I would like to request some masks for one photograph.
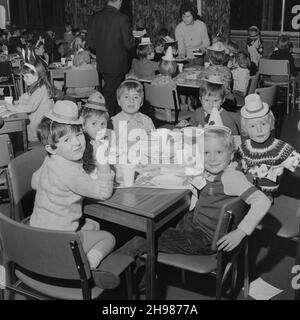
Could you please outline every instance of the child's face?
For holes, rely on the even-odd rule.
[[[29,86],[33,84],[38,81],[38,76],[37,74],[25,73],[27,74],[23,74],[24,81],[27,86]]]
[[[119,98],[118,99],[118,103],[119,105],[122,109],[122,111],[128,114],[134,114],[138,112],[143,102],[140,93],[133,89],[129,90],[125,89],[121,94]]]
[[[40,46],[40,47],[35,49],[35,53],[39,56],[43,56],[43,55],[45,52],[44,46]]]
[[[222,138],[218,137],[212,137],[205,137],[204,144],[204,164],[205,170],[212,174],[216,175],[224,171],[231,161],[232,156],[232,152],[227,148]]]
[[[211,112],[213,108],[217,108],[219,110],[224,101],[224,100],[221,96],[217,94],[213,95],[206,94],[206,95],[201,97],[200,100],[202,105],[204,109],[207,114],[211,114]]]
[[[269,117],[261,117],[263,118],[248,119],[245,124],[246,124],[246,130],[249,138],[254,141],[258,143],[262,143],[266,141],[270,136],[271,132],[271,124],[268,118]]]
[[[51,151],[52,154],[56,154],[68,160],[73,161],[78,161],[82,159],[85,149],[86,144],[84,135],[82,131],[81,132],[75,133],[70,133],[60,138],[57,144],[56,143],[57,149]]]
[[[103,132],[103,137],[105,134],[105,132],[107,128],[107,121],[105,117],[104,116],[90,115],[85,121],[83,128],[85,132],[89,135],[92,140],[95,140],[98,132]]]
[[[149,60],[153,60],[155,55],[155,52],[154,51],[152,52],[151,53],[147,55],[147,59]]]

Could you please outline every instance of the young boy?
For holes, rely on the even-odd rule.
[[[48,115],[42,121],[39,127],[38,135],[48,154],[42,166],[32,177],[32,187],[37,191],[35,199],[34,209],[30,219],[30,225],[34,227],[65,231],[77,231],[82,239],[83,248],[86,253],[92,272],[95,284],[105,289],[116,287],[119,283],[119,278],[113,274],[96,269],[103,259],[113,250],[115,243],[115,237],[108,232],[99,230],[99,226],[94,220],[82,219],[82,199],[86,197],[102,200],[108,199],[112,195],[114,174],[110,170],[109,165],[97,165],[97,178],[93,179],[82,169],[82,159],[85,148],[85,140],[82,129],[83,119],[78,117],[78,108],[76,104],[70,101],[58,101]]]
[[[219,76],[210,75],[208,79],[203,81],[199,93],[199,97],[202,107],[195,110],[190,120],[190,126],[199,126],[204,127],[206,123],[207,123],[213,108],[218,108],[223,124],[230,129],[233,135],[240,135],[240,117],[238,113],[228,112],[221,107],[225,100],[225,88]]]
[[[217,242],[218,250],[231,251],[241,242],[244,237],[251,234],[257,225],[269,209],[271,204],[269,199],[249,182],[242,172],[235,170],[231,162],[233,155],[233,144],[230,129],[221,124],[221,119],[210,119],[209,123],[215,123],[204,128],[204,176],[206,181],[206,185],[201,191],[194,212],[188,212],[176,228],[171,228],[164,231],[158,240],[158,250],[167,253],[174,253],[190,255],[197,254],[213,254],[211,246],[222,206],[234,196],[240,196],[250,207],[248,213],[240,223],[237,228],[223,237]],[[135,237],[130,243],[136,245],[135,250],[127,244],[119,251],[131,254],[143,252],[142,239],[138,241]]]
[[[117,90],[117,97],[118,103],[122,110],[121,112],[112,118],[113,126],[116,136],[117,140],[119,139],[121,134],[124,134],[123,130],[124,126],[127,126],[127,132],[128,136],[133,129],[144,129],[145,131],[155,129],[153,122],[150,118],[139,111],[143,103],[144,95],[143,87],[141,83],[136,80],[132,79],[128,79],[121,83],[121,84]]]
[[[281,177],[285,168],[294,172],[300,161],[300,156],[292,146],[281,140],[275,139],[270,133],[274,129],[275,119],[267,103],[262,102],[259,95],[255,94],[250,94],[245,99],[245,105],[241,110],[241,121],[242,129],[248,138],[241,145],[238,150],[238,155],[241,159],[242,167],[244,172],[252,174],[256,186],[272,198],[273,193],[278,190]]]

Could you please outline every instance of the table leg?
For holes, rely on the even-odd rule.
[[[154,300],[155,298],[155,291],[156,271],[155,269],[156,265],[156,240],[154,227],[154,223],[152,219],[148,219],[147,224],[147,250],[146,271],[146,299],[149,300]]]
[[[23,148],[23,149],[25,153],[28,149],[28,145],[27,132],[27,128],[26,121],[22,121],[22,132]]]

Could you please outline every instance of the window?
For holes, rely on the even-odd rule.
[[[250,1],[246,0],[230,0],[231,4],[231,17],[230,21],[232,30],[247,30],[249,26],[256,25],[262,30],[267,31],[284,31],[295,32],[300,31],[300,7],[299,0],[254,0]],[[284,18],[283,28],[282,26],[282,18]],[[284,10],[284,14],[282,14]]]

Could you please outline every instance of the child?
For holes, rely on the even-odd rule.
[[[249,57],[247,53],[241,51],[237,53],[236,60],[236,67],[232,69],[233,83],[233,94],[236,100],[236,103],[237,107],[242,107],[244,104],[244,98],[247,92],[249,82],[250,78],[250,72],[248,68],[250,68],[250,61]]]
[[[226,52],[225,50],[226,56],[226,61],[228,61],[224,64],[231,70],[235,67],[236,63],[236,57],[239,51],[239,47],[238,46],[235,42],[231,41],[228,41],[225,46],[226,46]]]
[[[127,125],[127,129],[128,135],[132,129],[139,129],[150,130],[155,129],[152,119],[140,112],[139,110],[143,103],[144,97],[144,93],[142,84],[136,80],[132,79],[128,79],[121,83],[121,84],[117,90],[117,97],[118,103],[122,110],[122,111],[112,118],[113,126],[117,139],[122,132],[121,128],[125,121]]]
[[[226,93],[226,98],[231,98],[231,97],[232,74],[230,70],[227,66],[223,66],[226,60],[225,51],[225,47],[222,42],[216,42],[211,46],[207,48],[210,65],[203,73],[203,77],[208,77],[210,75],[215,75],[220,77],[223,84],[224,84]]]
[[[27,129],[28,133],[28,140],[32,142],[38,141],[37,134],[37,130],[38,126],[42,119],[50,110],[53,106],[53,99],[52,101],[53,91],[52,86],[49,81],[47,75],[46,71],[41,62],[37,61],[33,63],[25,63],[22,68],[21,71],[24,81],[27,87],[27,93],[21,95],[18,101],[15,101],[13,105],[6,103],[6,106],[8,110],[14,113],[28,113],[29,115],[30,123]]]
[[[45,51],[44,42],[42,41],[38,41],[35,46],[34,51],[35,57],[43,64],[44,68],[48,68],[47,67],[49,63],[49,57],[47,53]]]
[[[158,250],[163,252],[189,255],[198,254],[213,254],[211,246],[222,206],[235,196],[241,197],[250,207],[249,211],[237,227],[237,228],[224,236],[217,241],[218,250],[231,251],[236,248],[245,236],[250,235],[263,217],[267,212],[270,206],[270,201],[263,193],[255,188],[246,178],[242,173],[238,171],[230,164],[233,156],[233,144],[229,129],[220,124],[215,120],[210,120],[216,125],[206,126],[204,133],[204,176],[206,181],[206,185],[201,191],[194,212],[188,212],[180,222],[177,227],[168,229],[162,233],[158,240]],[[137,241],[135,237],[131,243],[138,244],[134,251],[129,242],[119,251],[133,255],[141,253],[145,247],[145,242]]]
[[[274,138],[270,133],[274,128],[275,119],[267,103],[262,102],[259,95],[255,94],[250,94],[245,99],[245,105],[241,110],[241,120],[242,130],[246,133],[248,137],[239,148],[238,153],[241,158],[242,167],[244,172],[252,174],[256,186],[268,195],[272,197],[274,193],[279,187],[280,180],[285,168],[293,172],[299,164],[300,156],[292,146],[280,140]]]
[[[213,108],[217,108],[219,111],[222,120],[225,126],[231,129],[233,135],[240,135],[240,121],[238,113],[229,112],[223,109],[222,106],[225,100],[225,88],[219,76],[210,75],[207,80],[202,81],[202,84],[199,91],[199,97],[202,107],[195,110],[189,122],[191,126],[199,126],[204,127],[208,122],[211,113]]]
[[[297,71],[295,66],[294,59],[290,51],[291,44],[287,35],[280,35],[277,40],[277,49],[273,51],[273,52],[270,57],[270,59],[279,60],[288,60],[289,62],[290,68],[290,72],[293,77],[297,76]],[[286,76],[271,76],[271,80],[280,82],[281,81],[285,81],[287,80]]]
[[[43,119],[39,127],[39,138],[48,153],[40,169],[32,176],[32,186],[37,192],[33,212],[30,218],[30,226],[47,229],[78,232],[82,240],[84,250],[91,268],[95,283],[103,288],[112,288],[119,284],[118,276],[96,269],[103,259],[114,249],[115,239],[109,232],[99,230],[99,225],[93,220],[82,220],[82,203],[83,197],[87,197],[102,200],[108,199],[112,195],[114,174],[110,170],[109,165],[97,165],[97,179],[93,179],[82,169],[82,159],[85,148],[85,140],[82,128],[83,119],[78,117],[78,108],[76,104],[70,101],[58,101],[51,112]]]
[[[255,75],[258,69],[259,61],[262,56],[264,50],[260,33],[260,30],[255,26],[251,26],[248,30],[247,45],[247,49],[249,53],[251,62],[250,71],[250,76]]]
[[[162,86],[166,86],[170,87],[174,89],[176,88],[176,82],[172,79],[175,75],[177,71],[177,64],[175,59],[173,56],[171,47],[170,46],[166,53],[162,58],[159,64],[158,70],[160,73],[159,75],[155,76],[151,83],[152,84]]]
[[[94,147],[97,139],[100,139],[99,134],[101,134],[101,138],[104,139],[109,119],[109,115],[106,108],[105,104],[105,100],[103,96],[98,91],[89,97],[81,112],[81,116],[84,120],[83,124],[83,128],[85,136],[86,144],[86,148],[83,157],[83,167],[86,173],[90,174],[94,173],[97,168],[95,159],[94,154]]]
[[[153,44],[150,42],[150,38],[142,38],[142,42],[138,45],[137,50],[137,55],[138,59],[133,59],[130,72],[129,73],[134,75],[139,78],[150,77],[155,75],[155,73],[158,69],[158,62],[152,61],[154,57],[154,49]]]

